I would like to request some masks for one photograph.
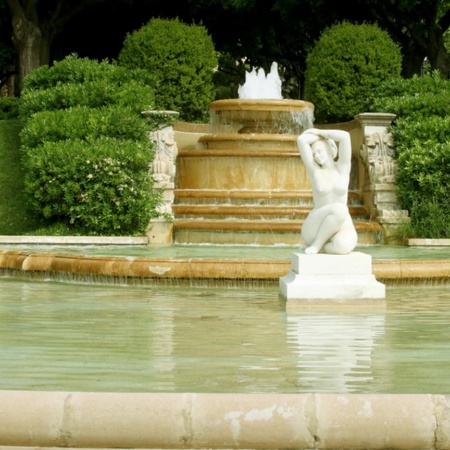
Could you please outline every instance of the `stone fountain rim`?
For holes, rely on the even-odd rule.
[[[224,99],[220,100],[217,100],[210,103],[209,108],[212,111],[248,110],[261,111],[290,111],[295,110],[300,111],[309,108],[314,110],[314,105],[310,102],[302,100],[282,99]]]
[[[298,135],[290,134],[284,134],[262,133],[256,134],[219,134],[221,135],[208,134],[201,136],[198,141],[201,142],[220,141],[218,142],[227,141],[234,141],[238,142],[247,141],[266,141],[273,142],[275,138],[277,142],[286,142],[295,144]],[[295,146],[295,150],[297,151]]]

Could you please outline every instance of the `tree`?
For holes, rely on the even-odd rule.
[[[7,7],[4,0],[0,0],[0,89],[7,83],[11,76],[15,74],[14,64],[15,54],[14,48],[11,41],[11,29],[7,15]]]
[[[371,17],[377,21],[379,25],[388,31],[395,41],[401,45],[403,54],[403,75],[408,78],[415,74],[420,74],[425,57],[429,60],[432,72],[438,69],[444,79],[450,79],[450,57],[449,50],[445,45],[445,34],[450,26],[450,0],[430,0],[426,1],[420,0],[391,0],[387,1],[373,0],[357,0],[361,8],[367,8]]]
[[[249,56],[251,61],[259,64],[264,63],[266,59],[276,59],[300,78],[303,74],[306,55],[325,28],[344,20],[356,23],[376,23],[390,34],[393,39],[401,46],[403,55],[403,76],[408,77],[421,72],[425,56],[429,60],[432,70],[438,69],[444,78],[450,78],[450,56],[445,44],[444,36],[450,25],[450,0],[341,0],[337,7],[336,0],[187,0],[191,7],[186,9],[194,19],[201,19],[212,35],[218,50],[229,50],[234,53]]]
[[[429,61],[432,70],[438,69],[445,78],[450,77],[450,58],[444,38],[450,22],[450,0],[341,0],[338,5],[335,0],[187,0],[175,3],[162,0],[0,0],[0,18],[2,3],[7,2],[14,25],[14,43],[18,52],[21,78],[33,68],[52,61],[51,51],[57,35],[59,48],[55,58],[60,59],[80,48],[79,56],[105,58],[117,56],[126,33],[137,29],[153,17],[178,18],[186,23],[195,23],[204,25],[212,36],[216,50],[237,60],[246,57],[248,65],[259,66],[268,69],[272,61],[277,60],[286,80],[295,79],[297,85],[289,92],[293,98],[302,96],[302,85],[307,55],[325,28],[344,20],[356,23],[376,23],[401,45],[403,56],[403,75],[407,77],[421,73],[424,57]],[[238,66],[237,71],[244,80],[244,66]],[[104,23],[101,34],[98,29],[98,23]]]
[[[18,57],[19,83],[19,90],[23,85],[23,78],[34,69],[50,63],[50,50],[55,37],[67,23],[87,8],[100,3],[106,2],[108,0],[5,0],[11,14],[13,41]]]

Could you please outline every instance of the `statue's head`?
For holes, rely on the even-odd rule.
[[[337,148],[336,144],[333,140],[329,139],[319,139],[311,145],[312,153],[314,159],[316,163],[322,166],[329,158],[334,161],[337,155]]]

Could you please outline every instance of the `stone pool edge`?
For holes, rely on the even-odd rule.
[[[132,393],[0,391],[0,448],[4,450],[8,447],[22,448],[156,448],[179,449],[192,448],[241,449],[368,449],[450,449],[450,395],[412,394],[260,394]]]

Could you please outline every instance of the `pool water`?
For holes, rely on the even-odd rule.
[[[386,308],[349,310],[335,308],[288,313],[278,298],[278,287],[265,286],[248,288],[238,287],[117,286],[40,281],[3,277],[0,282],[0,389],[27,390],[60,390],[130,392],[300,393],[311,392],[357,393],[450,393],[450,292],[448,287],[387,287]]]
[[[169,258],[178,259],[201,258],[277,260],[290,260],[292,253],[300,251],[298,246],[289,246],[285,245],[275,246],[248,245],[244,246],[234,245],[124,245],[57,245],[35,244],[8,244],[0,243],[0,250],[12,250],[36,253],[64,253],[94,256],[125,256],[149,258]],[[375,259],[449,259],[450,251],[449,247],[438,247],[428,246],[414,247],[389,245],[362,245],[356,247],[355,251],[369,254]]]

